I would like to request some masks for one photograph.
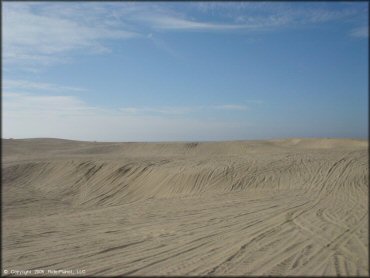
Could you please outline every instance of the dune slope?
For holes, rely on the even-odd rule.
[[[3,232],[3,268],[20,270],[45,269],[85,270],[88,276],[121,275],[309,275],[368,275],[368,160],[367,141],[346,139],[295,139],[261,141],[170,143],[103,143],[48,139],[3,140],[2,176]]]

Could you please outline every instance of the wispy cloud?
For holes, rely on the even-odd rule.
[[[56,84],[41,82],[35,82],[24,80],[4,80],[3,83],[3,89],[8,91],[31,90],[37,90],[38,92],[42,91],[51,92],[81,92],[86,91],[86,89],[78,87],[68,86],[64,86]]]
[[[331,3],[298,3],[300,4],[292,3],[250,2],[235,2],[231,3],[221,2],[201,2],[189,4],[194,9],[223,21],[227,21],[230,23],[226,25],[211,24],[210,26],[201,24],[198,26],[195,21],[186,22],[189,24],[179,24],[180,29],[187,26],[190,28],[208,29],[227,30],[233,30],[242,29],[256,31],[274,30],[277,28],[297,27],[336,21],[346,19],[354,19],[360,15],[367,15],[367,10],[362,7],[345,4],[336,6]],[[176,23],[176,17],[173,21]]]
[[[135,115],[142,114],[153,114],[174,115],[183,115],[188,113],[193,112],[199,109],[199,107],[183,107],[176,106],[172,107],[124,107],[119,109],[121,112],[129,114],[137,114]]]
[[[39,66],[70,62],[72,52],[96,54],[108,53],[112,50],[106,42],[110,41],[143,38],[151,39],[155,46],[174,56],[181,56],[164,42],[156,36],[156,32],[176,32],[189,31],[210,32],[265,31],[281,28],[305,26],[346,19],[354,19],[368,11],[351,5],[344,5],[334,9],[328,4],[304,4],[298,5],[290,3],[162,3],[17,3],[7,2],[3,6],[3,55],[5,67],[15,65],[20,69],[24,68],[35,69]],[[353,31],[353,36],[363,37],[367,31],[362,29]],[[207,19],[199,14],[207,13]]]
[[[4,118],[19,118],[28,117],[32,118],[36,116],[48,117],[57,116],[66,117],[64,116],[72,117],[84,114],[85,116],[87,112],[96,111],[97,108],[91,107],[85,104],[86,103],[74,96],[54,95],[52,96],[48,95],[44,95],[24,93],[6,93],[3,94],[3,100]]]
[[[3,56],[5,65],[12,64],[47,65],[61,62],[63,60],[59,55],[67,53],[73,50],[80,50],[96,53],[110,51],[102,42],[108,40],[126,39],[136,37],[136,33],[121,28],[118,23],[113,21],[111,17],[102,17],[101,14],[85,5],[86,10],[82,10],[74,3],[65,3],[57,5],[32,4],[24,3],[5,3],[3,11]],[[69,9],[70,15],[62,12]]]
[[[361,26],[363,27],[359,27],[354,29],[350,32],[350,34],[352,37],[361,38],[368,38],[369,36],[369,27],[367,26]]]
[[[125,107],[118,109],[124,113],[133,114],[151,114],[174,115],[184,115],[193,113],[197,112],[201,112],[205,113],[216,110],[223,110],[231,112],[233,111],[238,112],[247,111],[248,109],[247,105],[231,104],[225,104],[221,105],[203,105],[189,106],[155,107]],[[245,101],[248,102],[250,101]]]
[[[183,18],[181,18],[169,15],[159,14],[148,14],[144,16],[141,16],[140,19],[145,22],[151,27],[155,29],[166,30],[178,30],[212,31],[217,31],[232,30],[250,27],[246,25],[230,24],[226,24],[210,22],[205,22]]]
[[[179,59],[183,59],[183,56],[178,53],[180,52],[177,51],[162,39],[157,36],[156,34],[151,33],[147,35],[147,37],[154,45],[154,46],[163,51],[167,53],[173,57]]]
[[[223,105],[215,106],[216,109],[226,110],[243,111],[247,110],[247,106],[243,105],[229,104],[225,104],[227,105]]]

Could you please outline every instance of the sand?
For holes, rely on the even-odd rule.
[[[241,275],[368,275],[368,145],[366,141],[346,139],[296,139],[257,141],[170,143],[103,143],[48,139],[3,140],[2,189],[3,226],[2,243],[2,270],[59,270],[84,271],[83,275],[91,276],[118,275],[206,275],[210,276]]]

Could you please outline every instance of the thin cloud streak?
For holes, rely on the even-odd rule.
[[[359,27],[354,29],[350,32],[350,34],[352,37],[361,38],[368,38],[369,36],[369,27],[367,26],[361,26],[363,27]]]
[[[82,92],[87,91],[86,89],[78,87],[67,86],[63,86],[56,84],[41,82],[35,82],[24,80],[4,80],[3,85],[3,89],[8,91],[21,90],[34,90],[52,92]]]
[[[250,28],[254,26],[231,24],[223,24],[219,23],[205,22],[190,20],[184,18],[172,17],[172,16],[157,14],[159,15],[148,15],[140,19],[149,24],[152,28],[156,29],[167,30],[179,30],[177,31],[186,30],[209,31],[220,31],[241,29]]]
[[[235,112],[242,111],[247,111],[248,107],[244,105],[232,104],[225,104],[223,105],[204,105],[196,106],[182,107],[184,106],[149,108],[151,107],[128,107],[120,108],[119,110],[125,113],[133,114],[148,113],[166,114],[171,115],[183,115],[196,112],[204,112],[212,110],[220,110],[237,111]]]
[[[247,110],[248,109],[247,106],[243,105],[227,104],[225,105],[215,106],[216,109],[226,110],[243,111]]]

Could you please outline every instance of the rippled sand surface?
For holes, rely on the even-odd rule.
[[[3,269],[30,270],[40,269],[49,270],[85,270],[86,276],[123,275],[215,275],[368,275],[368,146],[366,141],[343,139],[295,139],[260,141],[169,143],[106,143],[84,142],[55,139],[26,139],[22,140],[3,140],[2,191],[3,234],[2,261]]]

